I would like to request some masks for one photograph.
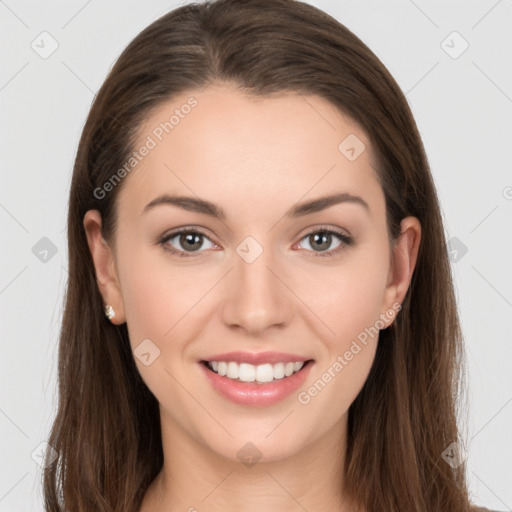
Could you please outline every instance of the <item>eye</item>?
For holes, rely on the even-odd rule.
[[[350,246],[353,242],[351,237],[333,228],[327,227],[321,227],[307,234],[302,240],[306,240],[311,250],[315,253],[314,256],[333,256],[338,254],[348,246]],[[333,242],[333,235],[340,240],[339,244],[334,249],[328,250]]]
[[[205,238],[212,244],[209,248],[215,246],[204,233],[195,229],[187,228],[182,228],[171,233],[165,235],[157,242],[166,250],[181,257],[193,256],[195,252],[202,252],[198,250],[205,247],[203,247]],[[181,248],[173,246],[172,242],[182,247]]]
[[[201,249],[214,248],[216,245],[202,232],[196,229],[184,227],[176,230],[161,237],[158,242],[165,250],[179,257],[192,257],[202,252]],[[309,247],[308,251],[313,252],[313,256],[319,256],[323,257],[336,255],[354,242],[351,237],[342,232],[330,227],[320,227],[304,236],[301,241],[306,240]],[[333,249],[329,249],[336,238],[340,241]],[[211,244],[209,247],[204,247],[205,239]]]

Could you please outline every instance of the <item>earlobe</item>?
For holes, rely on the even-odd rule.
[[[401,233],[393,249],[392,257],[383,304],[386,309],[382,313],[388,311],[393,308],[393,304],[402,304],[410,284],[417,260],[421,238],[421,224],[417,218],[411,216],[403,219],[401,223]]]
[[[96,275],[96,279],[99,290],[103,298],[103,304],[98,305],[103,311],[106,305],[110,305],[115,311],[115,316],[110,319],[111,323],[120,324],[124,322],[124,310],[121,291],[119,285],[115,265],[114,255],[112,249],[102,236],[102,223],[101,214],[96,210],[90,210],[85,214],[83,223],[87,238],[89,248],[94,264]]]

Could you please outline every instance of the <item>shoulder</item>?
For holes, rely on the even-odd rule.
[[[496,512],[498,511],[493,511],[489,509],[482,507],[476,506],[472,506],[470,510],[472,511],[470,512]]]

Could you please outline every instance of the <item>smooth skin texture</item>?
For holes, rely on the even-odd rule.
[[[284,351],[315,359],[307,381],[298,391],[308,390],[348,350],[357,336],[404,300],[416,261],[422,231],[418,220],[411,216],[402,221],[402,234],[394,250],[388,242],[384,194],[378,182],[370,142],[362,129],[323,98],[289,93],[266,99],[249,97],[229,83],[214,83],[203,91],[189,91],[154,109],[139,132],[139,148],[155,128],[193,95],[198,105],[175,126],[124,180],[118,199],[118,231],[111,247],[101,238],[101,218],[97,210],[86,213],[84,223],[103,301],[115,308],[114,324],[127,323],[132,349],[148,338],[160,349],[160,356],[147,367],[135,358],[139,373],[160,403],[164,466],[145,496],[140,512],[200,510],[246,512],[312,510],[319,512],[347,509],[341,491],[348,409],[364,384],[373,362],[378,339],[377,335],[307,404],[299,403],[296,392],[269,408],[237,405],[218,395],[206,379],[198,361],[227,351]],[[214,203],[227,214],[223,220],[168,204],[144,210],[146,205],[164,193],[199,198]],[[284,214],[299,203],[340,192],[362,197],[369,209],[348,201],[295,219]],[[349,161],[337,148],[349,134],[355,134],[367,148],[355,161]],[[250,264],[235,251],[248,235],[254,238],[264,251]],[[261,451],[261,459],[250,468],[241,462],[236,453],[249,442]],[[176,236],[159,245],[159,239],[180,227],[195,228],[205,235],[193,241]],[[347,245],[334,234],[323,242],[311,236],[328,227],[336,229],[354,241]],[[186,258],[169,253],[165,247],[183,252]]]

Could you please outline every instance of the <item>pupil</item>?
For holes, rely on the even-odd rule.
[[[184,247],[188,244],[191,246],[195,245],[194,244],[194,239],[196,242],[196,247],[190,247],[194,250],[196,250],[200,248],[201,244],[200,239],[200,235],[195,233],[190,233],[188,234],[182,235],[181,238],[180,242]],[[186,244],[182,243],[186,240]]]
[[[333,236],[329,233],[325,233],[321,234],[316,234],[312,235],[315,244],[317,244],[321,245],[323,240],[324,244],[323,242],[324,247],[319,249],[322,250],[326,250],[330,246],[331,236]]]

